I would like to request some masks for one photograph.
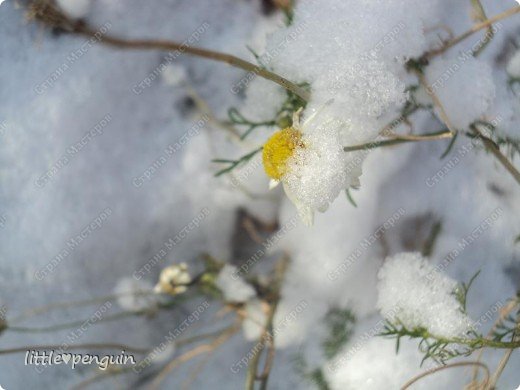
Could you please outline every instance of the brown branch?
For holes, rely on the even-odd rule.
[[[92,376],[78,383],[72,387],[72,390],[80,390],[86,388],[92,384],[103,380],[107,378],[115,376],[124,374],[130,372],[131,368],[129,367],[120,367],[110,366],[107,370],[99,372]]]
[[[496,22],[504,19],[520,12],[520,6],[517,6],[510,9],[495,16],[473,26],[466,32],[448,42],[442,47],[438,49],[428,52],[425,57],[427,58],[431,58],[446,51],[480,30],[485,29],[489,27]]]
[[[306,101],[310,99],[309,93],[302,88],[283,77],[266,69],[251,63],[238,57],[232,55],[211,50],[188,46],[184,44],[173,41],[145,39],[141,40],[134,40],[105,35],[101,38],[100,43],[122,49],[159,50],[172,51],[177,50],[191,55],[216,61],[226,63],[231,66],[236,67],[255,74],[266,79],[274,82],[286,89],[294,93]],[[89,37],[93,37],[97,32],[86,27],[80,27],[75,32]]]
[[[443,131],[438,133],[418,135],[412,134],[403,135],[399,134],[389,134],[389,139],[401,140],[406,141],[428,141],[435,140],[448,139],[453,138],[453,134],[448,131]]]
[[[487,338],[491,338],[493,335],[499,323],[513,311],[518,304],[519,303],[514,300],[513,300],[509,302],[509,303],[501,312],[498,318],[494,322],[492,327],[489,331],[487,335]],[[479,363],[481,359],[484,351],[483,347],[479,352],[477,356],[477,360]],[[473,381],[476,381],[478,373],[478,368],[475,368],[473,375]]]
[[[496,370],[492,375],[486,390],[491,390],[495,389],[495,386],[509,361],[514,349],[508,349],[505,353],[500,361]],[[517,339],[518,331],[520,331],[520,316],[517,316],[515,329],[512,335],[511,341],[515,341]]]
[[[273,284],[274,298],[269,308],[269,314],[263,332],[259,341],[259,348],[251,360],[248,369],[245,386],[246,390],[254,390],[255,381],[260,381],[260,390],[266,390],[269,377],[275,355],[274,332],[273,324],[276,311],[280,298],[280,291],[286,271],[288,267],[289,258],[285,253],[277,264]],[[265,348],[266,344],[268,344],[267,356],[262,373],[257,375],[260,358]]]
[[[474,17],[476,21],[481,22],[486,22],[487,18],[484,8],[480,0],[471,0],[471,4],[473,8],[474,13],[475,13]],[[489,38],[484,41],[482,45],[473,51],[473,56],[477,57],[486,47],[490,43],[494,36],[494,31],[492,25],[488,25],[487,32]]]
[[[520,185],[520,173],[508,159],[501,152],[499,148],[491,139],[487,137],[480,131],[476,125],[469,126],[473,132],[477,136],[481,139],[483,143],[485,148],[494,155],[497,159]]]
[[[453,125],[446,112],[444,106],[437,95],[432,89],[429,85],[427,80],[424,74],[420,71],[415,71],[416,74],[421,84],[425,89],[439,110],[439,116],[440,118],[451,132],[454,136],[457,131]]]
[[[126,345],[122,344],[110,343],[89,343],[85,344],[81,344],[71,345],[66,346],[67,350],[99,349],[110,349],[123,350],[140,354],[145,354],[150,351],[147,349],[139,348]],[[10,354],[17,353],[25,353],[29,350],[57,350],[65,347],[61,345],[30,345],[26,346],[7,349],[0,350],[0,355]]]
[[[9,319],[9,323],[15,323],[37,315],[43,314],[56,309],[72,308],[76,308],[80,306],[87,306],[99,303],[104,303],[108,301],[113,301],[121,297],[130,296],[153,296],[158,295],[152,291],[137,291],[135,292],[128,292],[103,296],[87,299],[74,301],[53,303],[43,306],[30,309],[21,313],[17,316]]]
[[[445,139],[452,138],[453,134],[449,131],[439,131],[434,133],[419,135],[397,135],[390,139],[385,139],[377,141],[378,140],[362,144],[347,146],[343,148],[345,152],[350,152],[362,150],[367,150],[374,149],[379,147],[390,146],[404,143],[424,141],[432,141]]]
[[[202,344],[188,351],[182,355],[169,362],[159,373],[152,383],[151,385],[151,389],[157,389],[159,386],[174,368],[202,354],[210,352],[221,346],[223,344],[240,329],[238,325],[234,325],[223,331],[215,340],[208,344]]]
[[[418,375],[407,382],[400,390],[405,390],[409,388],[413,384],[425,377],[433,374],[442,370],[455,367],[468,366],[478,366],[484,369],[486,374],[486,378],[484,383],[487,384],[489,380],[490,373],[488,367],[484,364],[480,362],[458,362],[446,365],[437,367],[433,369],[428,370]]]
[[[49,27],[62,29],[66,31],[91,38],[105,45],[122,49],[145,50],[152,50],[177,51],[199,57],[225,63],[252,73],[278,84],[284,88],[294,93],[306,101],[310,100],[310,95],[307,91],[283,77],[266,69],[235,56],[228,54],[206,49],[199,48],[190,46],[185,43],[156,39],[129,39],[103,34],[88,26],[84,22],[72,20],[65,14],[51,0],[33,0],[29,3],[28,12],[28,17],[39,20]]]

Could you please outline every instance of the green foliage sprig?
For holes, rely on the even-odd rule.
[[[419,349],[424,355],[421,365],[427,360],[430,359],[440,364],[446,364],[449,360],[459,357],[467,357],[477,350],[484,348],[505,349],[515,349],[520,348],[520,340],[516,337],[520,332],[520,308],[516,313],[510,314],[498,322],[492,337],[487,338],[473,329],[467,332],[464,337],[453,337],[449,338],[433,334],[423,327],[417,327],[412,329],[407,327],[397,318],[392,321],[386,321],[383,330],[379,335],[385,337],[396,338],[396,353],[399,353],[400,342],[403,337],[419,340]],[[461,304],[461,308],[465,313],[467,294],[472,284],[478,275],[478,272],[470,280],[467,284],[462,284],[453,292]],[[517,305],[520,303],[520,295],[514,298]]]

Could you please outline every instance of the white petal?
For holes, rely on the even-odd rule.
[[[279,180],[271,179],[269,183],[269,190],[271,190],[278,186],[280,182]]]
[[[302,127],[305,127],[310,123],[322,112],[324,108],[331,105],[334,101],[334,99],[330,99],[326,102],[311,114],[304,122]]]
[[[288,198],[295,206],[301,219],[305,226],[309,227],[313,225],[314,217],[314,213],[313,209],[301,202],[292,192],[288,186],[284,183],[283,187],[286,194]]]
[[[300,117],[303,109],[301,106],[297,111],[293,113],[293,118],[292,128],[299,130],[301,129],[300,122]]]

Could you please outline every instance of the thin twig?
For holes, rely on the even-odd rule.
[[[520,302],[514,301],[516,300],[511,300],[507,306],[501,311],[500,315],[495,321],[492,327],[489,331],[487,335],[487,338],[491,338],[499,323],[513,311],[518,304]],[[477,361],[480,361],[482,357],[484,350],[485,349],[481,348],[477,356]],[[477,368],[476,370],[475,368],[473,376],[473,380],[476,381],[478,373],[478,372]]]
[[[474,361],[476,362],[459,362],[453,363],[446,365],[437,367],[433,369],[428,370],[418,375],[407,382],[400,390],[405,390],[409,388],[413,384],[425,377],[433,374],[442,370],[455,367],[470,366],[478,366],[484,369],[486,374],[485,383],[488,383],[490,374],[488,367],[484,364],[480,362]]]
[[[257,378],[257,374],[259,361],[265,346],[267,339],[265,338],[269,337],[264,330],[263,334],[260,338],[260,340],[255,347],[255,352],[249,363],[247,372],[246,377],[245,390],[254,390],[254,385]]]
[[[475,33],[490,26],[494,23],[509,17],[520,12],[520,6],[517,6],[499,14],[480,23],[476,24],[464,33],[448,42],[442,47],[438,49],[430,51],[426,55],[427,58],[431,58],[446,51],[450,48],[456,45],[470,36]]]
[[[420,82],[427,92],[439,110],[439,115],[441,119],[447,127],[452,133],[454,135],[456,134],[457,130],[453,125],[446,112],[444,106],[437,95],[430,86],[424,74],[420,71],[415,71],[416,74]]]
[[[84,320],[81,320],[62,324],[54,325],[46,327],[39,327],[35,328],[29,327],[12,326],[8,326],[4,331],[10,331],[20,333],[41,333],[54,332],[74,328],[79,327],[88,322],[89,318]],[[145,315],[150,313],[150,310],[142,310],[138,311],[125,311],[108,316],[105,316],[95,322],[92,322],[91,325],[97,323],[114,321],[123,318],[134,316]]]
[[[111,367],[105,371],[102,371],[97,373],[91,377],[84,380],[72,387],[72,390],[80,390],[85,388],[94,383],[110,377],[123,374],[128,372],[133,368],[129,367],[117,367],[117,369]]]
[[[487,18],[484,8],[480,0],[471,0],[471,4],[475,13],[475,19],[480,22],[486,22]],[[477,57],[488,45],[494,37],[494,31],[492,25],[489,25],[487,29],[487,33],[490,37],[484,41],[483,44],[473,51],[473,56]]]
[[[209,117],[211,123],[220,128],[228,132],[234,141],[241,141],[239,132],[235,128],[224,121],[218,119],[213,111],[209,106],[205,100],[198,94],[194,87],[189,84],[186,84],[187,93],[194,101],[196,106],[201,112]]]
[[[307,102],[310,98],[309,92],[281,76],[264,68],[232,55],[215,51],[189,46],[188,44],[172,41],[153,39],[129,39],[103,34],[82,22],[78,22],[71,19],[58,8],[52,1],[46,0],[32,0],[29,5],[29,16],[41,21],[50,27],[63,29],[66,31],[87,37],[102,44],[122,49],[143,50],[155,50],[174,51],[229,64],[230,65],[255,74],[266,79],[274,82],[286,89],[294,93]]]
[[[99,349],[110,349],[123,350],[140,354],[145,354],[149,352],[149,349],[139,348],[122,344],[112,343],[88,343],[86,344],[80,344],[70,345],[66,346],[67,350]],[[30,350],[59,350],[65,347],[61,344],[57,345],[28,345],[26,346],[13,348],[0,350],[0,355],[3,355],[17,353],[25,353]]]
[[[421,135],[409,134],[405,135],[397,134],[393,134],[389,135],[389,139],[401,140],[410,141],[430,141],[435,140],[448,139],[453,137],[452,133],[448,131],[443,131],[435,133]]]
[[[154,380],[151,385],[151,389],[157,389],[159,386],[174,368],[202,354],[212,351],[220,346],[225,342],[239,330],[239,326],[234,325],[222,332],[215,340],[208,344],[202,344],[188,351],[182,355],[171,361],[162,369]]]
[[[242,156],[236,160],[222,159],[213,159],[212,162],[216,163],[227,164],[230,166],[219,171],[214,175],[217,177],[227,173],[231,171],[241,164],[246,162],[250,160],[258,153],[263,150],[263,146],[262,146]]]
[[[488,384],[485,389],[486,390],[491,390],[495,389],[495,386],[497,382],[509,360],[513,352],[513,349],[511,349],[507,351],[506,352],[499,363],[497,370],[495,372],[492,376],[489,383]]]
[[[88,378],[74,386],[74,390],[82,389],[93,383],[103,380],[111,376],[124,374],[126,372],[130,371],[133,367],[118,367],[117,371],[107,371],[96,374],[89,378]],[[202,340],[207,338],[214,337],[223,332],[221,331],[202,334],[198,335],[181,339],[175,342],[175,345],[178,347]],[[149,348],[144,354],[148,355],[153,352],[155,348]]]
[[[177,50],[195,56],[229,64],[230,65],[255,74],[266,79],[274,82],[286,89],[294,93],[307,102],[310,98],[310,94],[302,88],[283,77],[273,72],[232,55],[210,50],[188,46],[185,44],[172,41],[160,40],[132,40],[108,35],[104,35],[99,42],[105,45],[116,47],[122,49],[147,50],[157,50],[172,51]],[[74,32],[91,38],[97,35],[96,31],[89,28],[81,26]]]
[[[34,316],[48,312],[57,309],[69,308],[70,307],[87,306],[102,302],[113,301],[121,297],[130,296],[149,296],[158,295],[152,291],[139,291],[137,292],[133,292],[114,294],[98,297],[82,300],[55,303],[31,309],[25,311],[15,317],[9,319],[8,323],[18,322]]]
[[[269,308],[269,314],[263,332],[257,345],[255,354],[249,363],[245,386],[246,390],[254,390],[255,381],[260,381],[260,390],[266,390],[270,372],[275,355],[274,332],[273,325],[274,317],[280,298],[280,291],[283,282],[284,276],[288,266],[289,257],[284,254],[276,268],[273,289],[274,298]],[[262,374],[257,375],[260,358],[265,347],[268,343],[268,348],[266,360]]]
[[[426,141],[432,141],[445,139],[450,138],[454,135],[449,131],[444,130],[440,131],[427,134],[412,136],[399,136],[392,139],[387,139],[376,141],[369,142],[367,143],[343,147],[345,152],[349,152],[363,150],[368,150],[380,147],[389,146],[405,143],[413,142]]]
[[[499,148],[491,139],[487,137],[480,131],[476,125],[469,126],[474,134],[479,137],[482,141],[486,149],[494,155],[497,159],[520,185],[520,173],[508,159],[501,152]]]
[[[181,390],[188,390],[192,387],[191,386],[196,379],[197,377],[207,364],[211,357],[214,350],[209,352],[208,352],[191,372],[189,376],[181,385]]]
[[[491,390],[495,389],[495,386],[503,372],[514,350],[510,349],[506,351],[493,375],[492,375],[486,390]],[[513,332],[511,339],[511,341],[515,341],[517,334],[517,330],[520,330],[520,315],[516,321],[516,328]]]

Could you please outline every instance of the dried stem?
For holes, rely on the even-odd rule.
[[[506,352],[499,363],[499,365],[497,369],[491,378],[485,389],[486,390],[491,390],[495,389],[495,386],[497,382],[509,360],[512,353],[513,353],[513,349],[511,349],[507,351]]]
[[[475,20],[482,22],[486,22],[487,18],[484,8],[480,0],[471,0],[471,4],[473,8]],[[486,39],[480,47],[473,51],[473,56],[478,56],[486,47],[491,41],[494,36],[494,31],[492,25],[489,25],[487,29],[487,34],[489,35],[489,39]]]
[[[193,383],[198,376],[203,370],[212,356],[212,353],[215,351],[210,351],[197,365],[191,372],[189,376],[181,385],[181,390],[188,390],[193,387],[192,386]]]
[[[241,328],[235,324],[225,330],[209,344],[202,344],[188,351],[182,355],[171,361],[162,369],[154,380],[151,385],[151,389],[157,389],[173,369],[182,364],[202,354],[210,352],[221,346],[223,344],[237,332]]]
[[[387,139],[361,144],[343,147],[345,152],[349,152],[363,150],[368,150],[380,147],[389,146],[405,143],[413,142],[426,141],[432,141],[445,139],[452,138],[453,134],[449,131],[444,130],[436,132],[422,135],[396,135],[391,139]]]
[[[444,107],[442,103],[435,92],[430,88],[427,80],[424,74],[419,71],[415,71],[421,84],[425,89],[433,101],[435,106],[439,109],[439,115],[441,119],[454,136],[457,131],[453,125],[451,121],[447,115]]]
[[[487,137],[479,130],[477,126],[473,125],[472,124],[471,129],[475,135],[481,139],[483,143],[485,148],[494,155],[497,159],[520,185],[520,173],[508,159],[501,152],[499,148],[491,139]]]
[[[450,48],[456,45],[470,36],[475,33],[490,26],[494,23],[509,17],[520,12],[520,6],[517,6],[499,14],[480,23],[476,24],[467,31],[459,36],[446,43],[444,46],[439,49],[433,50],[426,54],[426,58],[431,58],[446,51]]]
[[[73,389],[76,390],[82,389],[93,383],[103,380],[111,376],[124,374],[132,369],[132,367],[118,367],[117,371],[107,371],[96,374],[89,378],[88,378],[74,386]],[[190,344],[194,342],[213,337],[218,336],[222,331],[201,334],[179,340],[174,343],[178,347],[185,345]],[[146,352],[146,354],[153,352],[154,348],[149,348]]]
[[[477,366],[485,370],[486,375],[485,382],[483,382],[487,384],[489,380],[490,373],[488,367],[484,364],[480,362],[477,361],[473,362],[458,362],[442,366],[437,367],[433,369],[428,370],[418,375],[407,382],[400,390],[405,390],[409,388],[413,384],[423,378],[445,369],[457,367],[470,366]]]
[[[86,323],[89,319],[84,319],[86,320],[82,320],[45,327],[35,327],[37,328],[14,326],[7,326],[6,331],[10,331],[20,333],[41,333],[54,332],[79,327]],[[105,316],[100,319],[95,323],[108,322],[115,321],[123,318],[149,314],[151,310],[147,310],[131,311],[123,311],[109,316]]]
[[[92,305],[98,303],[104,303],[108,301],[113,301],[121,297],[130,296],[153,296],[158,294],[152,291],[139,291],[137,292],[132,292],[108,295],[104,296],[81,300],[55,303],[31,309],[25,311],[13,318],[9,319],[9,323],[21,321],[31,317],[45,313],[56,309],[73,308],[75,307]]]
[[[449,139],[453,137],[452,133],[448,131],[443,131],[435,133],[420,135],[411,134],[407,135],[394,134],[388,137],[393,140],[412,141],[429,141],[436,140]]]
[[[491,329],[487,334],[487,338],[491,338],[498,324],[513,311],[518,304],[518,302],[514,300],[513,300],[509,302],[509,304],[502,310],[501,311],[500,316],[496,319]],[[482,357],[484,350],[485,349],[480,349],[480,350],[477,357],[477,361],[480,361]],[[476,381],[478,373],[477,368],[475,368],[473,376],[473,380]]]
[[[186,44],[173,41],[154,39],[128,39],[105,34],[101,36],[99,32],[83,23],[74,21],[69,18],[50,0],[34,0],[30,2],[28,13],[30,18],[38,19],[48,26],[55,28],[60,28],[73,33],[91,38],[105,45],[122,49],[178,51],[183,53],[224,63],[253,73],[268,80],[275,82],[284,88],[294,93],[307,102],[310,98],[309,92],[281,76],[264,68],[232,55],[211,50],[193,47]]]
[[[510,349],[506,351],[493,375],[492,375],[488,385],[485,390],[491,390],[495,389],[495,386],[503,372],[514,350]],[[516,329],[512,335],[511,341],[515,341],[517,338],[517,330],[520,330],[520,317],[517,317],[516,325]]]
[[[262,334],[258,343],[258,348],[255,354],[249,363],[245,386],[246,390],[254,390],[254,385],[256,381],[260,381],[260,390],[266,390],[269,377],[275,355],[274,332],[273,325],[274,317],[280,298],[280,293],[285,273],[287,269],[289,261],[289,257],[285,254],[278,264],[275,273],[274,284],[273,288],[274,298],[270,305],[268,317]],[[257,375],[260,358],[265,347],[268,343],[268,350],[266,360],[262,374]]]
[[[475,125],[471,125],[470,127],[474,134],[478,136],[482,141],[486,149],[491,152],[515,179],[520,185],[520,173],[507,158],[500,151],[497,145],[490,139],[482,134]],[[435,105],[439,108],[439,115],[441,119],[452,133],[455,135],[457,131],[454,127],[451,121],[447,115],[443,105],[437,95],[429,88],[428,83],[423,73],[419,71],[415,71],[418,77],[420,82],[426,89],[433,100]],[[515,8],[519,13],[520,9],[520,6]]]
[[[120,375],[128,372],[132,369],[128,367],[111,367],[105,371],[102,371],[97,373],[91,377],[84,380],[72,387],[72,390],[78,390],[86,388],[90,385],[96,382],[100,381],[111,376]]]
[[[90,343],[86,344],[82,344],[68,345],[67,350],[101,349],[108,349],[123,350],[140,354],[145,354],[149,352],[149,349],[138,348],[122,344],[110,343]],[[31,345],[20,347],[0,350],[0,355],[3,355],[17,353],[25,353],[29,350],[57,350],[63,348],[63,344],[57,345]]]

